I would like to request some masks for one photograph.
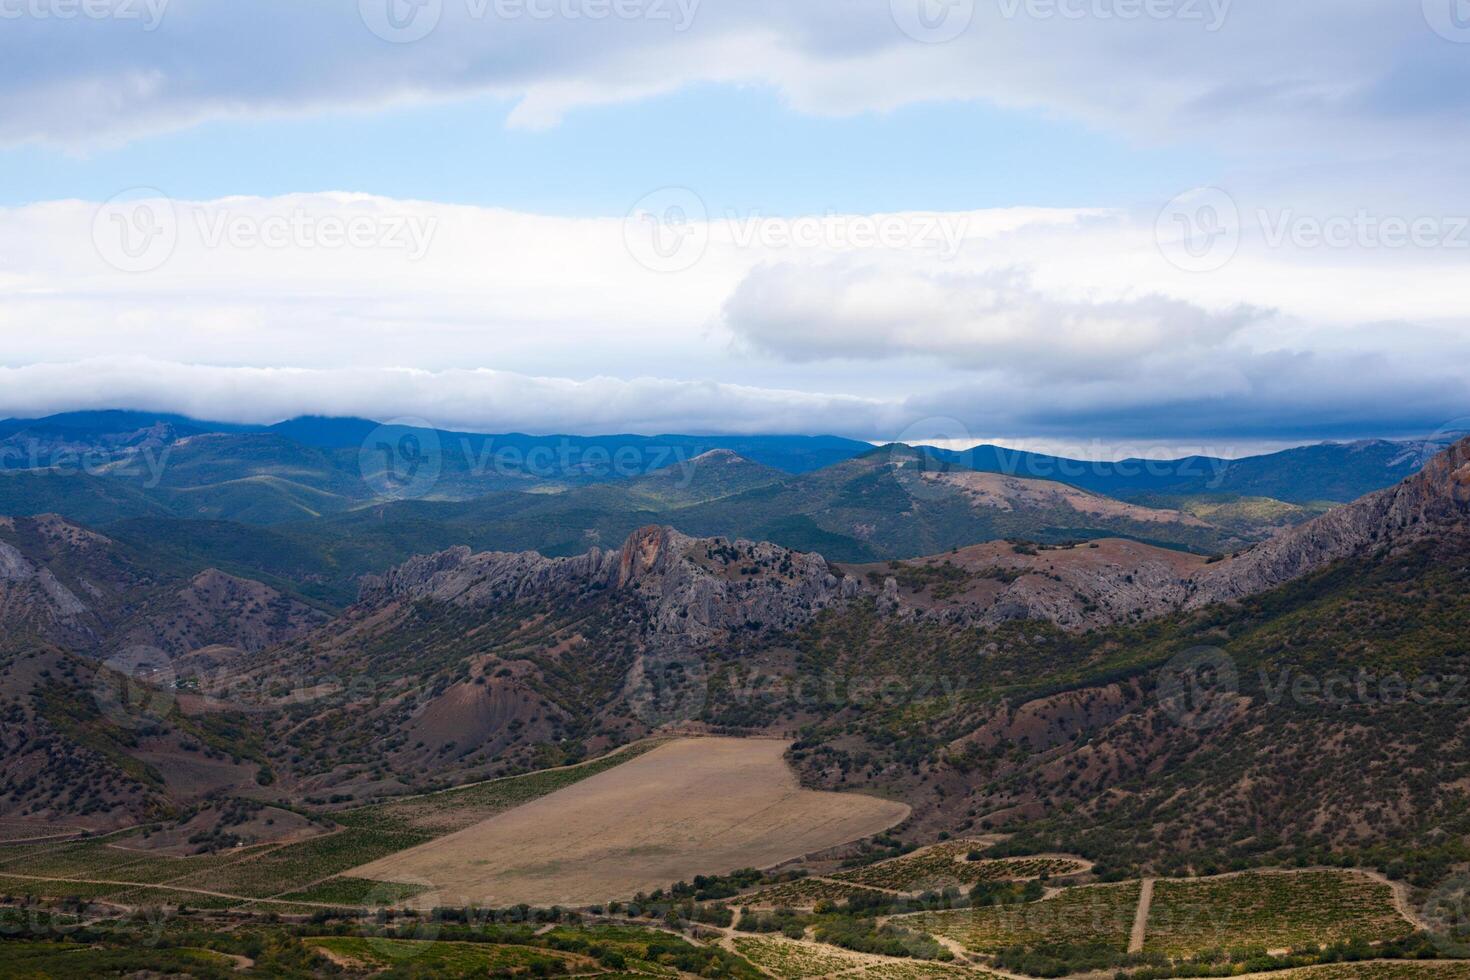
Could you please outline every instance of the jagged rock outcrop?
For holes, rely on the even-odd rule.
[[[617,551],[596,549],[572,558],[548,558],[534,552],[473,554],[463,547],[412,559],[383,575],[363,579],[359,603],[375,606],[395,599],[426,600],[471,606],[580,592],[587,589],[611,589],[640,598],[647,611],[652,635],[702,643],[723,631],[745,628],[788,629],[807,621],[817,611],[862,593],[862,582],[841,576],[819,555],[796,552],[770,543],[693,538],[667,527],[651,526],[636,530]]]
[[[480,606],[492,602],[521,600],[540,595],[559,594],[595,585],[608,586],[617,567],[618,553],[595,548],[572,558],[548,558],[535,552],[489,552],[476,554],[463,545],[430,555],[417,556],[379,576],[365,576],[360,582],[359,599],[360,604],[375,605],[401,598]]]
[[[1470,439],[1464,439],[1433,458],[1418,473],[1391,487],[1371,494],[1273,538],[1237,557],[1205,568],[1193,577],[1193,591],[1186,604],[1190,608],[1236,599],[1267,590],[1340,560],[1368,553],[1384,547],[1398,547],[1457,528],[1463,529],[1470,514]]]

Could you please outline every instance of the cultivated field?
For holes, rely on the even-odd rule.
[[[834,879],[854,884],[907,892],[937,889],[947,886],[972,886],[981,882],[1017,880],[1074,875],[1088,870],[1091,864],[1080,859],[1064,857],[1015,858],[969,861],[967,854],[980,846],[979,842],[961,840],[944,842],[898,858],[831,875]]]
[[[766,887],[741,896],[736,903],[742,906],[767,909],[774,908],[813,909],[820,902],[840,903],[856,897],[870,897],[884,894],[873,889],[822,878],[803,878]]]
[[[1470,980],[1470,961],[1386,961],[1333,964],[1269,973],[1270,980]]]
[[[1140,883],[1086,886],[1067,889],[1052,898],[1025,904],[922,913],[896,918],[902,926],[955,940],[971,950],[990,953],[1006,948],[1047,942],[1060,944],[1095,945],[1121,952],[1126,951],[1141,891]]]
[[[626,898],[701,874],[721,873],[744,867],[764,867],[884,830],[907,817],[906,805],[864,796],[802,790],[783,758],[786,742],[712,738],[673,740],[632,761],[450,835],[347,871],[352,877],[433,885],[415,902],[554,905],[581,905]]]
[[[1321,945],[1358,939],[1373,942],[1403,937],[1414,929],[1396,910],[1391,887],[1353,871],[1253,872],[1210,879],[1157,881],[1149,917],[1145,951],[1187,956],[1211,948],[1263,947],[1269,950],[1283,950],[1306,944]]]
[[[195,908],[223,908],[246,903],[267,904],[273,911],[311,914],[323,904],[370,905],[393,903],[426,888],[339,877],[346,869],[420,844],[444,833],[463,828],[627,762],[653,746],[652,742],[637,744],[583,764],[493,780],[428,795],[401,799],[333,814],[338,829],[323,835],[283,845],[260,844],[209,854],[182,857],[139,849],[144,842],[138,832],[123,832],[103,838],[57,842],[0,845],[0,893],[44,898],[99,897],[124,905],[185,904]]]
[[[732,946],[750,962],[780,980],[812,980],[836,976],[860,978],[867,980],[928,980],[932,978],[993,977],[993,974],[957,965],[896,959],[877,955],[855,953],[833,947],[772,937],[741,937],[733,939]]]
[[[598,969],[596,963],[588,957],[523,946],[482,943],[414,941],[342,936],[311,939],[305,945],[324,954],[334,962],[349,969],[384,970],[395,967],[410,967],[424,975],[451,977],[484,977],[495,971],[503,971],[502,975],[537,972],[541,975],[572,972],[592,975],[609,972]]]

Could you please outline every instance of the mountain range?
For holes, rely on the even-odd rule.
[[[479,550],[537,550],[554,557],[618,543],[639,526],[661,522],[693,535],[749,537],[850,562],[912,558],[1009,536],[1049,543],[1116,535],[1204,554],[1230,552],[1414,472],[1433,445],[1380,441],[1316,446],[1234,461],[1199,457],[1095,463],[980,446],[964,452],[898,445],[881,447],[834,437],[544,436],[474,434],[353,419],[299,418],[268,426],[247,426],[133,412],[88,412],[0,423],[0,515],[57,514],[200,570],[216,567],[339,607],[351,601],[357,578],[412,556],[462,543]]]
[[[1185,868],[1287,854],[1312,857],[1392,843],[1405,860],[1432,865],[1455,856],[1430,830],[1451,825],[1470,777],[1463,710],[1453,702],[1325,704],[1282,695],[1280,672],[1470,676],[1458,639],[1470,621],[1470,439],[1352,502],[1314,508],[1224,492],[1121,499],[1078,485],[968,467],[931,448],[865,446],[842,459],[795,473],[720,446],[634,476],[449,500],[374,500],[314,518],[268,524],[126,512],[90,522],[51,512],[0,519],[0,805],[20,820],[79,823],[97,830],[166,817],[210,796],[331,807],[574,761],[671,727],[795,738],[789,757],[808,785],[899,795],[913,806],[912,835],[1014,826],[1031,846],[1078,850],[1111,865]],[[278,475],[333,450],[270,432],[207,432],[176,419],[154,419],[146,429],[85,435],[118,459],[171,445],[179,462],[157,489],[194,490],[215,469],[273,467]],[[1170,665],[1204,651],[1231,667],[1206,724],[1166,696]],[[1323,447],[1311,457],[1348,474],[1303,473],[1316,487],[1341,486],[1406,467],[1405,447]],[[105,467],[98,473],[17,471],[0,477],[134,486]],[[313,423],[295,434],[320,442],[351,427]],[[1238,523],[1209,520],[1224,507]],[[1368,776],[1345,785],[1352,765]]]
[[[1295,699],[1273,701],[1269,669],[1416,671],[1448,677],[1464,666],[1454,633],[1469,616],[1470,441],[1459,442],[1398,483],[1308,518],[1258,527],[1255,542],[1184,511],[1136,504],[1063,483],[983,472],[911,447],[877,447],[805,473],[788,473],[722,448],[628,479],[459,501],[381,501],[312,522],[271,525],[134,516],[91,529],[55,513],[0,521],[0,687],[4,693],[0,795],[8,812],[39,823],[67,819],[100,829],[165,816],[208,796],[343,804],[583,759],[674,724],[721,732],[794,734],[791,759],[810,785],[896,793],[914,804],[913,833],[1006,826],[1022,817],[1033,843],[1052,834],[1115,862],[1191,860],[1307,848],[1371,848],[1390,839],[1407,854],[1433,854],[1427,820],[1444,821],[1466,776],[1463,713],[1445,701],[1397,711],[1366,703],[1352,717]],[[1182,723],[1158,691],[1160,668],[1204,645],[1229,659],[1239,677],[1208,729]],[[782,528],[836,545],[836,556],[746,532]],[[1377,775],[1350,793],[1332,789],[1335,767],[1367,763]],[[889,702],[857,691],[878,679],[908,692]],[[1170,794],[1192,801],[1161,816],[1157,805]],[[1303,793],[1291,771],[1323,774]]]

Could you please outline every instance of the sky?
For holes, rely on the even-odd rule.
[[[306,413],[405,418],[482,431],[829,433],[879,441],[984,442],[1108,457],[1197,450],[1225,456],[1325,439],[1410,437],[1470,427],[1470,113],[1470,5],[1450,0],[568,0],[0,0],[0,417],[112,406],[188,413],[221,420],[268,421]]]

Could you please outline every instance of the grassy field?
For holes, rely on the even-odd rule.
[[[1351,872],[1313,871],[1305,872],[1255,872],[1213,879],[1157,881],[1145,939],[1145,951],[1181,956],[1212,949],[1262,948],[1273,950],[1359,939],[1371,942],[1398,938],[1413,932],[1413,927],[1396,912],[1390,886]]]
[[[763,867],[882,831],[908,816],[908,806],[864,795],[820,792],[802,789],[784,758],[786,743],[770,739],[696,738],[669,742],[635,760],[460,831],[352,870],[354,877],[433,884],[439,901],[450,904],[472,902],[495,906],[517,904],[577,906],[627,898],[703,874],[721,874],[745,867]]]
[[[1121,952],[1126,952],[1142,886],[1135,882],[1121,884],[1088,886],[1067,889],[1053,898],[1026,904],[919,913],[898,918],[897,922],[908,928],[955,940],[969,949],[987,953],[1010,947],[1031,946],[1041,943],[1064,943],[1101,946]]]
[[[553,769],[479,783],[431,794],[404,798],[359,808],[336,816],[337,822],[348,827],[420,833],[435,836],[451,833],[629,762],[665,743],[661,740],[649,740],[574,767]]]
[[[382,803],[334,814],[338,831],[282,846],[266,844],[213,854],[184,857],[151,854],[126,847],[141,839],[135,834],[60,843],[0,845],[0,889],[19,895],[105,897],[127,904],[184,903],[197,908],[227,907],[239,901],[158,888],[163,885],[223,893],[246,900],[289,895],[296,901],[336,904],[351,900],[389,902],[404,889],[374,883],[366,888],[354,882],[333,880],[345,870],[425,842],[572,785],[640,756],[658,743],[648,743],[577,766],[491,781],[429,795]],[[76,879],[100,879],[124,884],[88,884]],[[21,875],[55,880],[40,882],[14,877]]]

